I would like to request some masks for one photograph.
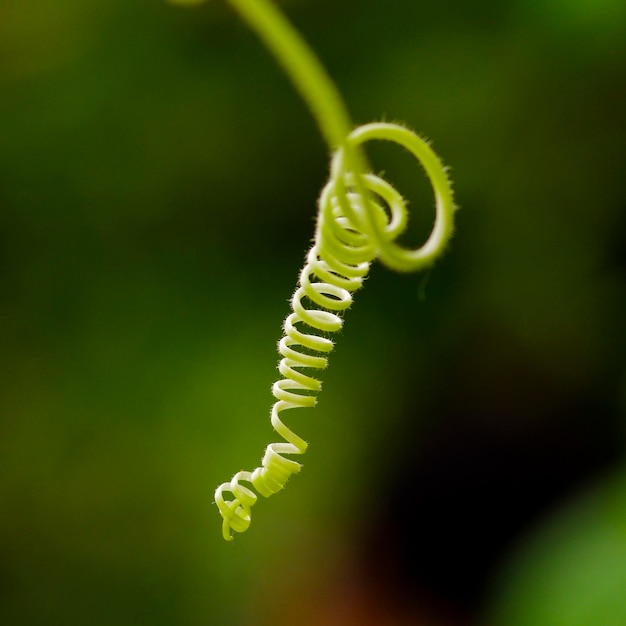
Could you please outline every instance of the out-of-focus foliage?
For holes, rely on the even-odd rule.
[[[602,523],[561,505],[623,463],[626,410],[626,117],[626,11],[621,1],[422,1],[292,0],[281,3],[335,77],[358,124],[381,118],[403,120],[430,138],[452,171],[461,212],[451,251],[429,276],[421,303],[422,278],[375,269],[347,318],[316,409],[296,419],[311,447],[297,485],[259,506],[253,531],[226,546],[212,499],[215,485],[259,459],[271,436],[268,418],[280,325],[313,230],[315,201],[327,174],[328,155],[307,112],[260,44],[220,1],[192,9],[161,2],[5,0],[0,7],[0,624],[155,626],[410,623],[463,624],[514,598],[518,624],[549,619],[553,606],[590,607],[577,624],[602,624],[605,610],[623,611],[624,549],[608,546]],[[412,200],[417,224],[408,238],[417,242],[432,220],[431,197],[408,156],[384,146],[371,151],[372,163]],[[558,509],[543,561],[508,557],[549,512]],[[601,500],[624,528],[623,494],[606,487]],[[588,589],[582,561],[602,572]],[[509,572],[510,590],[499,584],[501,568]]]
[[[626,621],[626,604],[623,593],[626,585],[626,481],[624,471],[612,478],[599,488],[578,498],[574,505],[563,510],[533,538],[529,545],[524,543],[518,559],[513,559],[500,585],[504,591],[493,611],[494,615],[490,623],[511,626],[580,626],[602,624],[607,626],[620,625]]]

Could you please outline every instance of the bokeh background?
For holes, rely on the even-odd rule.
[[[338,82],[356,122],[402,120],[429,138],[452,170],[460,213],[451,250],[429,276],[397,275],[377,265],[348,315],[316,411],[296,413],[290,422],[310,443],[303,472],[279,495],[256,506],[252,528],[230,545],[223,541],[212,490],[238,470],[255,466],[273,435],[268,419],[281,323],[314,227],[315,201],[327,175],[328,153],[308,113],[265,49],[223,2],[190,9],[144,0],[3,0],[0,9],[0,621],[3,625],[358,626],[622,626],[626,617],[626,4],[617,0],[381,0],[286,0],[282,5]],[[433,202],[423,175],[407,155],[389,146],[373,146],[370,160],[409,198],[416,215],[406,243],[423,241],[433,217]]]

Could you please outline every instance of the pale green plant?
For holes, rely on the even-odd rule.
[[[268,497],[283,489],[290,476],[300,471],[301,464],[287,456],[304,454],[308,444],[283,423],[279,414],[288,409],[314,406],[322,382],[302,370],[317,370],[327,367],[327,356],[335,346],[327,334],[337,332],[342,326],[341,313],[351,305],[353,292],[361,287],[372,261],[377,259],[395,271],[416,271],[430,266],[443,252],[452,234],[455,205],[446,169],[426,142],[404,126],[387,123],[371,123],[354,129],[345,105],[335,86],[311,50],[270,0],[227,0],[258,35],[284,69],[310,109],[332,153],[330,177],[319,198],[316,234],[291,302],[292,312],[284,321],[284,335],[279,344],[281,378],[272,388],[276,400],[271,411],[271,424],[284,441],[268,445],[260,466],[253,471],[241,471],[216,489],[215,501],[223,518],[223,537],[230,542],[234,532],[245,532],[251,523],[251,509],[257,500],[257,493]],[[436,201],[435,222],[428,240],[418,249],[405,249],[394,241],[406,229],[408,213],[404,199],[387,181],[369,171],[362,144],[372,140],[390,141],[404,147],[421,163],[432,185]],[[202,0],[170,0],[180,4],[197,4]],[[232,499],[225,499],[224,493],[232,495]]]

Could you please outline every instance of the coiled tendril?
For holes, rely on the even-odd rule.
[[[353,292],[360,288],[373,260],[379,257],[383,263],[397,270],[414,270],[427,266],[440,254],[452,231],[453,200],[445,170],[431,148],[413,132],[395,124],[373,123],[358,128],[349,135],[346,146],[336,152],[332,162],[330,179],[321,193],[315,240],[300,274],[298,286],[291,300],[292,313],[284,321],[284,335],[279,344],[281,378],[273,385],[272,392],[276,400],[271,411],[271,424],[284,441],[268,445],[261,465],[253,471],[239,471],[230,481],[219,486],[215,493],[215,501],[223,518],[223,536],[228,540],[234,538],[231,531],[244,532],[251,523],[251,509],[258,499],[251,486],[262,496],[268,497],[283,489],[291,475],[300,471],[301,464],[288,456],[304,454],[308,444],[283,423],[281,413],[289,409],[314,406],[322,383],[308,372],[323,369],[327,366],[327,355],[333,350],[333,341],[324,335],[340,330],[342,323],[341,313],[351,306]],[[389,140],[406,148],[420,161],[432,183],[436,198],[436,214],[434,228],[427,242],[418,250],[405,250],[393,241],[407,228],[407,209],[405,201],[396,189],[381,177],[368,173],[353,172],[346,169],[346,152],[371,139]],[[232,494],[232,499],[225,499],[224,493]]]
[[[314,406],[322,383],[311,373],[325,368],[334,344],[326,335],[338,331],[342,325],[342,313],[352,304],[352,294],[361,287],[372,261],[377,258],[396,271],[415,271],[430,265],[443,251],[452,233],[454,207],[450,183],[444,167],[425,141],[398,124],[371,123],[351,131],[352,124],[340,95],[314,54],[270,0],[228,0],[266,45],[286,72],[309,107],[333,153],[330,177],[320,196],[315,239],[291,301],[292,312],[284,321],[284,335],[279,344],[281,378],[273,385],[272,392],[276,400],[271,411],[271,424],[284,441],[268,445],[260,466],[253,471],[241,471],[215,490],[215,501],[223,518],[223,537],[230,542],[234,532],[245,532],[251,523],[251,509],[257,501],[257,494],[268,497],[283,489],[291,475],[300,471],[302,464],[289,457],[306,452],[307,443],[283,423],[281,413],[289,409]],[[420,162],[432,184],[436,199],[436,211],[434,227],[426,243],[418,249],[408,250],[396,245],[395,240],[406,228],[408,214],[405,201],[396,189],[382,178],[368,172],[361,144],[371,140],[387,140],[403,146]],[[181,4],[194,4],[203,0],[169,0]]]

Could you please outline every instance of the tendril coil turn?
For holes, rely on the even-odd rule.
[[[451,235],[454,207],[450,184],[445,169],[428,144],[413,132],[397,124],[373,123],[358,128],[350,134],[344,145],[336,151],[332,160],[330,179],[320,195],[315,239],[299,277],[298,285],[291,299],[291,311],[283,325],[284,334],[278,345],[281,358],[278,368],[282,377],[271,388],[276,401],[271,410],[271,424],[284,441],[268,444],[260,466],[253,471],[240,471],[216,489],[215,501],[223,518],[223,537],[230,542],[234,532],[243,533],[251,524],[251,509],[257,501],[257,493],[267,498],[283,489],[291,476],[301,470],[301,464],[289,456],[305,454],[307,443],[282,422],[281,414],[288,409],[314,407],[322,382],[311,373],[326,368],[334,343],[327,335],[337,332],[343,325],[342,313],[351,306],[354,292],[361,287],[372,263],[377,257],[390,268],[401,271],[417,270],[430,265],[442,251]],[[391,141],[407,149],[423,166],[431,182],[436,198],[435,225],[426,243],[416,250],[407,250],[397,245],[394,240],[406,229],[408,214],[406,203],[398,191],[380,176],[350,170],[347,166],[350,152],[359,149],[361,144],[374,139]],[[230,492],[232,499],[224,498]]]

